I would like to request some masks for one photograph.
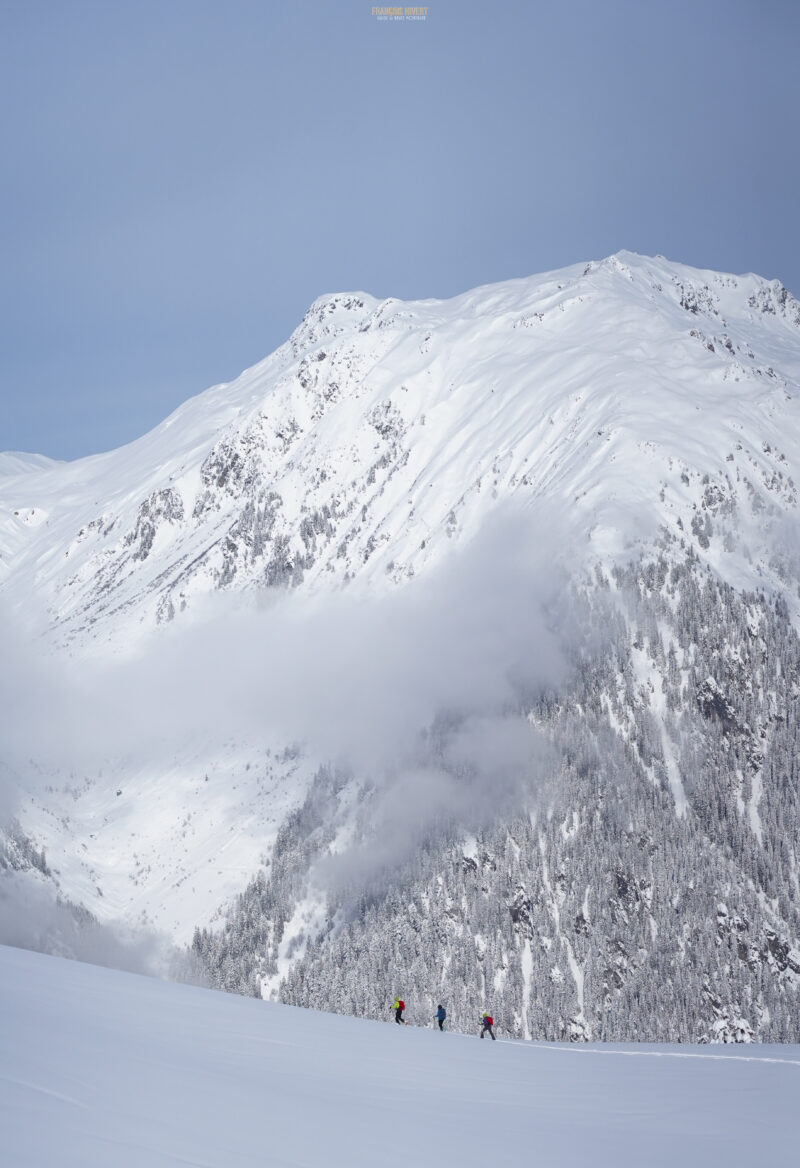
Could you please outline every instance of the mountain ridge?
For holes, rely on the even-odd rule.
[[[329,574],[340,580],[385,571],[397,582],[423,567],[444,531],[475,532],[488,508],[473,497],[482,490],[547,498],[561,481],[584,526],[604,527],[615,491],[638,511],[665,485],[670,455],[690,474],[720,445],[712,490],[731,499],[722,458],[751,464],[743,470],[774,490],[795,491],[782,481],[786,457],[777,446],[786,426],[798,427],[787,389],[800,363],[800,305],[775,282],[725,276],[620,253],[601,262],[480,288],[445,301],[379,301],[357,293],[318,298],[284,346],[235,380],[215,387],[184,404],[151,433],[116,452],[48,468],[39,479],[47,504],[22,502],[38,493],[34,472],[5,487],[14,500],[4,519],[8,547],[25,552],[25,516],[35,516],[64,546],[66,565],[28,575],[30,587],[44,579],[52,618],[83,631],[106,612],[146,608],[149,619],[168,619],[191,602],[192,591],[230,587],[235,577],[249,587]],[[725,313],[734,302],[739,314],[761,325],[758,343],[728,335]],[[737,451],[742,420],[734,414],[727,428],[714,412],[749,408],[749,450]],[[674,481],[666,507],[685,523],[692,504]],[[687,432],[691,422],[717,428],[711,440],[693,441]],[[787,344],[788,371],[775,370],[775,334]],[[630,472],[634,460],[643,483],[637,500]],[[666,519],[663,509],[647,523],[651,530]],[[14,569],[14,552],[3,557],[5,574]],[[657,417],[636,416],[639,400]],[[660,478],[646,463],[660,460]]]

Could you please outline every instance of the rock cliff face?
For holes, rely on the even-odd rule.
[[[476,653],[508,681],[504,689],[419,689],[419,716],[395,764],[331,756],[290,717],[243,714],[233,740],[207,718],[202,734],[126,759],[113,751],[96,773],[71,774],[73,763],[6,763],[16,801],[12,856],[48,854],[34,875],[99,915],[149,919],[187,938],[219,984],[379,1016],[399,985],[423,1012],[447,995],[454,1022],[466,1027],[484,1002],[512,1033],[611,1038],[797,1038],[798,818],[797,730],[800,569],[796,486],[800,465],[800,305],[781,285],[622,253],[601,262],[473,291],[448,302],[379,302],[363,294],[320,298],[282,349],[232,383],[206,391],[129,448],[69,465],[9,455],[0,462],[0,595],[5,613],[46,639],[55,661],[146,658],[179,635],[185,648],[207,636],[214,596],[282,604],[337,622],[342,594],[399,631],[424,628],[407,614],[435,594],[434,617],[470,597],[478,627],[495,628],[476,599],[490,589],[520,630],[515,654],[492,631]],[[529,605],[542,619],[526,625],[525,601],[502,590],[519,561],[504,553],[470,593],[455,582],[477,569],[467,553],[510,511],[533,562]],[[353,622],[352,641],[374,641],[390,663],[406,659],[369,623]],[[546,635],[558,645],[559,669],[530,669]],[[323,675],[348,693],[353,665],[346,652]],[[415,825],[393,809],[417,802],[435,809]],[[307,726],[325,720],[303,688]],[[264,662],[282,662],[275,633]],[[478,636],[467,620],[454,639]],[[223,668],[249,676],[238,657]]]

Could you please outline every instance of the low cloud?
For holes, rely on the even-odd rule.
[[[3,871],[0,875],[0,943],[111,968],[157,977],[205,984],[202,974],[190,955],[177,950],[166,937],[146,929],[136,929],[100,923],[84,910],[58,898],[53,888],[30,872]]]
[[[556,768],[558,754],[551,741],[520,714],[495,716],[467,716],[430,736],[423,736],[414,752],[398,767],[380,774],[367,799],[364,829],[348,848],[323,857],[312,869],[312,884],[338,893],[376,891],[390,883],[394,872],[414,855],[419,847],[434,838],[450,837],[456,832],[477,832],[498,818],[510,815],[535,800]]]
[[[56,772],[78,776],[110,766],[117,774],[129,767],[158,766],[228,741],[299,743],[311,756],[345,769],[378,792],[374,813],[393,838],[389,849],[400,861],[438,818],[480,823],[533,783],[546,755],[546,744],[522,715],[537,694],[560,687],[569,672],[564,647],[571,623],[566,576],[554,567],[562,550],[564,525],[552,513],[542,520],[505,514],[436,568],[399,588],[368,591],[356,583],[334,594],[263,593],[256,603],[222,594],[207,601],[194,621],[159,629],[142,642],[135,656],[109,661],[46,656],[6,623],[0,627],[5,687],[0,722],[10,772],[28,786]]]

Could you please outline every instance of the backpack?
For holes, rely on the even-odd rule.
[[[400,999],[398,1004],[401,1012],[404,1011],[405,1007],[405,1003],[401,1000]]]

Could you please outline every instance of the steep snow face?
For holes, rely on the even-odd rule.
[[[185,404],[153,432],[122,450],[64,465],[0,464],[0,522],[5,603],[57,629],[58,639],[78,644],[136,639],[142,627],[180,615],[207,592],[287,583],[315,588],[349,580],[402,582],[443,557],[452,539],[472,536],[499,501],[551,507],[571,539],[580,538],[601,558],[619,554],[664,526],[683,531],[718,570],[736,582],[752,578],[771,553],[762,529],[747,531],[754,508],[775,517],[794,513],[800,440],[800,306],[782,286],[751,276],[735,277],[622,253],[605,261],[477,289],[448,301],[377,301],[361,293],[318,299],[284,347],[229,385],[217,386]]]
[[[800,449],[800,305],[779,285],[622,253],[601,262],[473,290],[449,301],[378,301],[360,292],[316,300],[289,341],[259,365],[189,401],[147,436],[119,450],[66,465],[27,455],[0,455],[0,600],[5,618],[70,651],[68,660],[145,655],[152,639],[202,620],[209,596],[287,586],[318,597],[348,585],[376,595],[425,576],[482,531],[494,510],[509,504],[547,514],[578,563],[629,557],[666,527],[736,587],[779,581],[792,546]],[[248,882],[287,812],[301,804],[319,760],[293,755],[289,733],[269,736],[256,716],[236,739],[215,740],[216,727],[147,758],[114,760],[74,775],[70,758],[35,779],[14,774],[21,825],[44,848],[61,889],[104,918],[146,919],[183,940]],[[680,774],[670,771],[676,801],[682,798]]]
[[[788,1046],[710,1053],[706,1047],[531,1045],[500,1040],[488,1044],[462,1035],[434,1033],[427,1018],[407,1028],[264,1003],[0,947],[0,992],[7,1012],[0,1034],[0,1114],[8,1163],[83,1168],[202,1164],[210,1168],[246,1168],[267,1163],[316,1166],[441,1165],[527,1164],[535,1146],[537,1161],[566,1168],[613,1168],[645,1161],[654,1168],[724,1164],[729,1168],[788,1160],[797,1143],[796,1099],[800,1048]]]

